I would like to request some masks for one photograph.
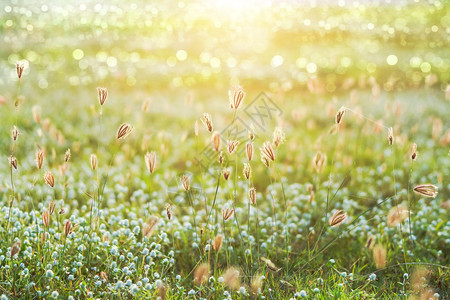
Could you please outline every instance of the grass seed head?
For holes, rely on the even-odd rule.
[[[262,149],[261,147],[260,149],[261,153],[261,157],[267,158],[265,159],[269,161],[274,161],[275,159],[275,153],[272,146],[270,142],[266,141],[263,145]]]
[[[117,137],[116,135],[117,140],[121,140],[125,138],[132,132],[133,128],[130,124],[124,123],[119,128],[117,132]]]
[[[96,155],[95,154],[91,154],[90,156],[90,160],[91,168],[92,170],[96,170],[98,165],[98,160]]]
[[[152,173],[153,173],[156,163],[156,154],[153,150],[152,152],[146,154],[145,157],[145,163],[149,172]]]
[[[244,163],[243,173],[245,178],[246,178],[248,181],[251,175],[251,169],[250,164],[246,163]]]
[[[212,139],[213,137],[213,146],[215,150],[215,151],[219,151],[221,143],[220,133],[216,131],[217,132],[214,132]]]
[[[403,205],[399,205],[392,208],[390,210],[387,217],[387,221],[386,222],[388,226],[394,227],[400,224],[407,218],[408,218],[409,212],[408,208],[407,207]]]
[[[223,276],[222,276],[224,280],[224,284],[228,287],[233,290],[238,290],[240,287],[240,272],[237,268],[233,267],[230,267],[224,272]]]
[[[417,144],[415,143],[413,143],[412,148],[411,160],[415,161],[417,158],[418,153],[417,150]]]
[[[438,187],[434,185],[430,184],[422,184],[414,187],[414,192],[420,195],[425,197],[436,198],[438,194]]]
[[[261,274],[255,274],[252,278],[250,284],[251,289],[254,294],[256,295],[262,292],[263,281],[261,277],[262,277]]]
[[[235,152],[237,148],[238,144],[239,146],[239,141],[235,140],[227,140],[227,149],[229,154],[231,154]]]
[[[52,200],[49,204],[48,206],[48,210],[50,214],[51,217],[54,213],[56,207],[56,203]]]
[[[341,107],[337,113],[336,114],[335,120],[336,124],[340,124],[342,120],[343,116],[345,112],[345,107]]]
[[[99,102],[102,107],[107,98],[108,92],[107,93],[107,88],[103,87],[97,87]]]
[[[202,122],[205,126],[209,132],[212,132],[213,128],[213,124],[211,119],[211,115],[210,117],[209,113],[205,113],[204,112],[203,117],[201,120]]]
[[[42,214],[42,218],[44,225],[44,226],[48,228],[50,223],[50,215],[48,211],[44,211]]]
[[[226,181],[228,180],[231,174],[231,169],[229,168],[224,168],[222,171],[223,176]]]
[[[271,260],[264,257],[261,257],[261,259],[266,265],[268,269],[274,272],[277,272],[281,270],[281,268],[278,268]]]
[[[273,144],[276,148],[277,147],[281,144],[284,143],[285,139],[285,134],[281,127],[276,127],[273,134]]]
[[[221,151],[220,150],[219,157],[219,161],[220,165],[222,165],[224,160],[223,156],[223,152]]]
[[[342,224],[347,218],[347,214],[341,210],[336,210],[330,218],[329,221],[329,225],[333,227],[336,227]]]
[[[378,244],[374,246],[372,250],[374,261],[377,268],[380,269],[385,267],[387,263],[386,257],[387,257],[386,249],[380,244]]]
[[[71,151],[70,148],[68,148],[65,153],[64,160],[66,163],[70,160],[71,155]]]
[[[171,205],[169,204],[167,204],[166,208],[166,212],[168,220],[171,220],[172,216]]]
[[[313,159],[314,168],[315,168],[317,173],[321,173],[324,166],[325,166],[327,158],[326,154],[324,154],[319,151],[320,152],[317,152]]]
[[[12,155],[8,158],[9,162],[10,165],[12,169],[13,168],[17,170],[18,162],[16,157]]]
[[[250,162],[252,160],[254,151],[253,148],[253,143],[250,142],[246,144],[246,152],[247,158]]]
[[[208,280],[209,275],[210,271],[210,267],[208,263],[202,263],[195,269],[194,274],[194,283],[198,285],[200,285],[205,284]]]
[[[229,219],[230,219],[234,212],[234,209],[232,208],[226,207],[228,208],[222,209],[222,215],[224,220],[227,221]]]
[[[392,145],[393,145],[394,140],[393,129],[394,128],[390,127],[388,129],[388,136],[389,144]]]
[[[220,235],[215,236],[215,238],[214,238],[212,246],[215,251],[218,252],[219,252],[222,246],[223,242],[223,235],[219,234]]]
[[[142,231],[144,236],[146,237],[150,237],[153,233],[153,232],[157,230],[158,226],[158,221],[159,221],[158,217],[154,216],[150,216],[147,221],[147,222],[142,225]]]
[[[256,205],[256,190],[253,186],[252,188],[250,188],[249,192],[249,196],[250,202],[254,205]]]
[[[234,86],[233,85],[229,91],[230,108],[237,110],[240,106],[246,94],[244,90],[241,86],[237,85]]]
[[[33,119],[35,123],[39,124],[41,120],[41,107],[37,105],[36,105],[32,107],[32,111]]]
[[[43,164],[44,158],[44,152],[40,149],[36,151],[36,164],[38,169],[41,169]]]
[[[19,61],[17,62],[16,63],[16,72],[19,79],[21,78],[24,70],[25,64],[24,62]]]
[[[21,246],[21,241],[18,241],[14,243],[11,248],[11,258],[15,258],[13,257],[18,254],[20,252]]]
[[[183,188],[184,188],[185,191],[189,191],[190,187],[190,181],[188,176],[187,175],[183,175],[180,180]]]
[[[66,220],[65,224],[64,225],[64,234],[66,237],[71,233],[72,227],[72,222],[71,224],[70,220]]]
[[[195,121],[194,127],[194,131],[196,137],[197,135],[198,137],[199,129],[198,121]]]
[[[18,137],[19,132],[18,131],[17,127],[15,126],[14,125],[12,132],[12,137],[13,141],[16,141]]]

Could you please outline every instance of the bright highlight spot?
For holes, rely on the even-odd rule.
[[[390,65],[392,66],[397,64],[398,60],[397,56],[393,55],[389,55],[386,59],[386,62]]]
[[[279,55],[277,55],[273,57],[271,61],[271,66],[274,67],[274,68],[282,65],[284,61],[283,57]]]
[[[80,49],[75,49],[72,54],[73,54],[73,58],[77,60],[79,60],[83,58],[84,56],[84,52]]]

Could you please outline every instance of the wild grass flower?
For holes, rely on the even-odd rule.
[[[249,196],[250,202],[254,205],[256,205],[256,190],[253,186],[252,188],[250,188],[249,192]]]
[[[399,205],[392,208],[390,210],[388,214],[386,222],[388,226],[389,226],[393,227],[401,224],[407,217],[408,219],[409,211],[407,207],[403,205]]]
[[[37,150],[36,153],[36,165],[38,169],[41,169],[43,164],[44,158],[44,152],[41,150]]]
[[[417,144],[415,143],[412,144],[412,149],[411,160],[415,161],[417,158],[418,153],[417,150]]]
[[[375,264],[378,269],[383,268],[386,266],[387,262],[386,258],[387,256],[386,249],[380,244],[378,244],[373,247],[372,251]]]
[[[239,141],[235,140],[227,140],[227,150],[229,154],[231,154],[235,152],[237,148],[238,144],[239,146]]]
[[[264,257],[261,257],[261,260],[265,263],[267,268],[272,271],[275,272],[277,272],[281,270],[281,268],[278,268],[271,260]]]
[[[217,132],[214,132],[212,139],[213,137],[213,144],[215,151],[219,151],[221,143],[220,133],[216,131]]]
[[[232,208],[226,207],[228,208],[226,208],[222,210],[222,214],[224,221],[228,221],[226,220],[230,219],[234,212],[234,209]]]
[[[335,121],[338,126],[341,122],[346,109],[345,107],[341,107],[337,113],[336,114]]]
[[[107,88],[103,87],[97,87],[99,102],[102,107],[107,98],[108,93]]]
[[[169,204],[167,204],[166,209],[166,213],[168,220],[171,220],[172,216],[171,205]]]
[[[117,132],[117,137],[116,135],[117,140],[121,140],[125,138],[132,132],[133,128],[130,124],[124,123],[119,128]]]
[[[180,180],[183,188],[184,188],[185,191],[189,191],[190,187],[190,181],[188,176],[187,175],[183,175]]]
[[[329,225],[333,227],[336,227],[342,224],[347,218],[347,214],[341,210],[336,210],[330,218],[329,221]]]
[[[372,235],[370,236],[369,236],[367,241],[365,245],[367,247],[365,248],[371,249],[373,248],[375,240],[376,240],[376,237]]]
[[[16,72],[19,79],[21,79],[24,69],[25,65],[26,64],[22,61],[18,61],[17,63],[16,61]]]
[[[91,169],[95,171],[97,169],[98,161],[97,156],[95,154],[91,154],[90,157],[90,159]]]
[[[205,113],[204,112],[203,117],[201,120],[202,122],[205,126],[209,132],[212,132],[213,128],[213,125],[210,114],[209,113]]]
[[[64,160],[66,163],[69,162],[69,161],[71,157],[71,152],[70,148],[68,148],[65,153]]]
[[[272,146],[270,142],[266,141],[260,149],[261,153],[261,156],[266,158],[266,159],[270,161],[274,161],[275,159],[275,153]]]
[[[48,210],[51,217],[53,215],[56,208],[56,204],[53,200],[49,203],[48,208]]]
[[[225,180],[227,181],[229,178],[231,174],[231,169],[229,168],[225,168],[222,170],[222,174]]]
[[[317,152],[313,159],[313,163],[314,167],[315,168],[317,173],[321,173],[323,168],[326,163],[327,158],[326,154],[324,154],[319,151],[320,152]]]
[[[17,127],[15,126],[14,125],[12,132],[12,137],[13,141],[16,141],[18,137],[19,132],[18,131]]]
[[[252,278],[250,284],[251,289],[254,294],[256,295],[262,292],[263,281],[262,278],[261,274],[255,274]]]
[[[246,163],[244,163],[243,174],[246,179],[249,180],[249,179],[251,175],[251,169],[250,164]]]
[[[220,165],[222,165],[224,160],[223,156],[223,152],[221,151],[220,150],[219,157],[219,161]]]
[[[108,281],[108,277],[106,273],[103,271],[100,272],[100,276],[104,281]]]
[[[214,251],[219,252],[222,246],[223,242],[223,235],[220,234],[216,236],[215,235],[212,246],[214,250]]]
[[[246,152],[247,158],[250,162],[252,160],[253,156],[253,151],[254,153],[253,147],[253,143],[250,142],[246,144]]]
[[[237,268],[233,267],[231,267],[227,269],[222,276],[223,277],[223,281],[226,286],[233,290],[238,290],[240,287],[240,272]]]
[[[47,171],[44,175],[44,179],[47,185],[48,185],[53,188],[55,185],[55,180],[53,174],[49,171]]]
[[[48,228],[50,223],[50,215],[48,211],[44,211],[42,214],[42,218],[44,225],[44,226]]]
[[[240,106],[246,94],[244,90],[241,86],[237,85],[234,86],[233,85],[229,91],[230,108],[237,110]]]
[[[10,254],[12,259],[16,254],[18,254],[20,252],[21,246],[21,241],[18,241],[14,243],[11,248],[11,252]]]
[[[276,148],[277,147],[281,144],[284,143],[285,139],[285,134],[281,127],[276,127],[273,134],[273,144]]]
[[[438,187],[434,185],[430,184],[422,184],[414,187],[414,192],[420,195],[425,197],[436,198],[438,194]]]
[[[427,267],[423,266],[418,266],[412,271],[410,282],[412,289],[415,293],[419,293],[425,290],[428,284],[428,281],[432,273]]]
[[[390,127],[388,129],[388,136],[389,144],[392,145],[394,141],[394,138],[393,129],[394,128]]]
[[[156,153],[153,151],[149,153],[147,152],[145,156],[145,163],[149,172],[152,173],[153,173],[156,163]]]
[[[9,165],[10,163],[11,168],[13,168],[17,170],[18,162],[17,163],[17,158],[15,156],[11,155],[8,159],[9,161]]]
[[[208,263],[202,263],[195,269],[194,274],[194,283],[198,285],[200,285],[205,284],[208,280],[210,272],[210,267]]]
[[[154,216],[150,216],[146,222],[142,226],[142,231],[144,236],[146,237],[150,237],[153,233],[153,232],[157,230],[158,226],[158,221],[159,221],[158,217]]]
[[[64,234],[66,238],[71,232],[72,228],[72,222],[71,224],[70,220],[66,220],[66,222],[64,224]]]
[[[32,107],[32,111],[33,119],[35,123],[39,124],[41,120],[41,107],[37,105],[36,105]]]

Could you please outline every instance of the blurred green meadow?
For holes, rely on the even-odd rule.
[[[445,299],[449,297],[449,269],[450,63],[450,7],[446,1],[222,1],[46,1],[17,0],[0,2],[0,162],[0,299],[143,299]],[[108,89],[103,106],[97,87]],[[228,145],[233,141],[239,142],[235,152]],[[213,127],[208,131],[207,112]]]

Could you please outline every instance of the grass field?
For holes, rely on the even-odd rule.
[[[449,299],[450,121],[450,8],[446,1],[398,1],[386,2],[352,1],[221,1],[40,1],[25,0],[0,3],[0,180],[0,299],[353,299]]]

